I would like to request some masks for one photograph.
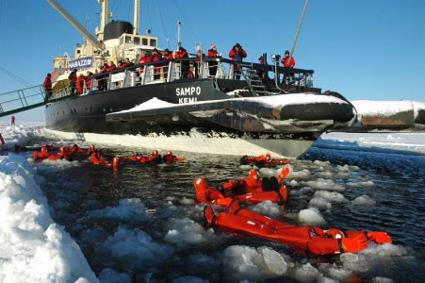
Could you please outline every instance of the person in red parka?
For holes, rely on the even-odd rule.
[[[187,61],[182,61],[181,64],[181,71],[182,77],[187,78],[193,78],[193,74],[194,73],[190,72],[189,62]],[[181,46],[180,46],[178,50],[175,55],[175,59],[185,59],[189,57],[187,52],[186,49]]]
[[[51,97],[52,93],[52,88],[51,75],[52,74],[48,73],[45,78],[43,83],[43,87],[45,92],[45,99],[46,101]]]
[[[76,93],[80,95],[83,94],[84,90],[85,75],[81,74],[77,77],[76,82]]]
[[[150,54],[147,51],[146,53],[142,53],[139,59],[139,64],[150,64],[152,62],[152,58]],[[146,66],[142,66],[140,69],[140,73],[143,74],[144,72],[144,70]]]
[[[282,65],[286,68],[294,68],[295,66],[295,60],[293,56],[290,56],[290,52],[287,50],[286,49],[284,56],[281,61]]]
[[[238,42],[233,47],[229,52],[229,57],[233,59],[234,63],[233,64],[234,71],[233,69],[234,77],[234,78],[239,80],[241,75],[241,71],[242,71],[240,63],[243,61],[243,58],[247,57],[247,53]]]
[[[162,56],[159,51],[155,48],[153,51],[152,56],[151,58],[153,63],[154,63],[162,61]],[[155,65],[154,70],[154,80],[156,80],[160,79],[161,66],[157,65]]]
[[[172,53],[169,49],[165,49],[164,51],[163,58],[164,60],[169,61],[173,60],[174,58],[173,51]]]
[[[221,55],[217,50],[216,44],[211,44],[210,48],[208,51],[208,58],[213,61],[208,61],[209,73],[212,76],[216,76],[217,71],[217,67],[218,63],[216,60],[222,57],[221,56]]]

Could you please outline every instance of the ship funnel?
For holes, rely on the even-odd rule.
[[[134,18],[133,23],[134,29],[133,33],[136,35],[138,35],[140,30],[140,0],[134,0]]]

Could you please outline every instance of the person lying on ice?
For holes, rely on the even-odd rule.
[[[391,237],[385,232],[346,231],[344,232],[336,228],[325,230],[318,227],[290,225],[241,207],[238,201],[233,201],[224,212],[215,215],[214,210],[208,205],[205,207],[204,212],[205,223],[210,227],[216,228],[223,231],[240,236],[248,236],[260,238],[283,244],[293,248],[303,253],[315,255],[315,256],[337,254],[347,252],[356,253],[368,247],[368,240],[379,244],[392,243]]]
[[[270,154],[269,153],[257,156],[246,156],[248,155],[243,156],[240,160],[241,165],[247,165],[254,164],[259,167],[261,167],[269,165],[284,165],[289,163],[290,162],[286,159],[272,159]]]
[[[288,172],[287,170],[282,170],[279,180],[274,177],[268,178],[263,178],[262,182],[256,170],[251,170],[245,179],[226,182],[217,189],[216,188],[208,187],[206,179],[200,178],[194,180],[195,196],[197,203],[204,203],[217,205],[225,207],[231,203],[233,199],[252,204],[254,204],[269,200],[275,203],[282,204],[286,203],[287,199],[287,188],[283,181]]]

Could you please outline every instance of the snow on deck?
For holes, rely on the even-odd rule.
[[[79,247],[71,237],[62,227],[55,224],[50,215],[47,202],[35,180],[34,172],[31,166],[23,156],[11,154],[7,156],[0,156],[0,282],[98,282]]]
[[[288,105],[314,104],[321,103],[331,103],[342,104],[347,103],[339,98],[333,96],[312,94],[308,93],[298,93],[296,94],[288,94],[269,96],[255,97],[235,98],[231,98],[224,101],[229,102],[237,101],[252,102],[262,103],[265,107],[280,109]],[[175,104],[163,101],[155,97],[141,104],[127,110],[120,111],[115,113],[126,113],[147,110],[161,109],[171,107],[179,107],[187,105],[200,105],[219,102],[224,100],[217,100],[201,101],[182,104]]]

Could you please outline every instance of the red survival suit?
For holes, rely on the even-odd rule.
[[[207,225],[217,228],[226,232],[242,236],[250,236],[269,240],[290,246],[301,252],[308,253],[315,255],[327,255],[348,252],[356,253],[368,247],[368,241],[372,241],[378,244],[391,243],[392,241],[390,237],[386,232],[342,231],[335,228],[324,230],[318,227],[302,226],[296,226],[272,219],[247,209],[241,208],[238,202],[234,201],[229,206],[226,211],[215,215],[213,209],[209,206],[205,206],[204,215]]]
[[[251,170],[248,177],[242,180],[230,181],[227,182],[222,185],[220,190],[214,188],[208,187],[205,179],[201,178],[194,180],[194,184],[196,200],[199,203],[204,203],[213,204],[226,207],[235,199],[239,201],[254,204],[269,200],[275,203],[284,204],[287,200],[288,195],[286,185],[282,184],[284,177],[280,178],[280,182],[276,181],[277,185],[271,190],[267,190],[263,185],[256,170]]]
[[[272,159],[270,154],[269,153],[257,156],[244,156],[240,159],[240,163],[244,165],[252,164],[253,163],[258,166],[275,165],[285,165],[289,163],[289,160],[285,159]]]

